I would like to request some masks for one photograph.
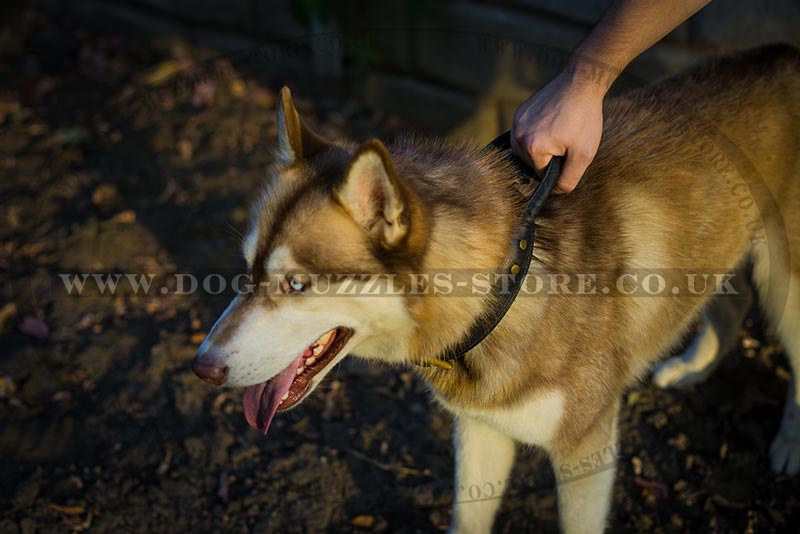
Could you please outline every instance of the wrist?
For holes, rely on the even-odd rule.
[[[575,53],[559,76],[569,85],[584,93],[588,93],[603,98],[619,75],[622,70],[593,57]]]

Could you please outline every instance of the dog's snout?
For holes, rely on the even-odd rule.
[[[203,380],[217,386],[222,385],[226,382],[228,375],[228,366],[224,364],[224,356],[221,352],[213,348],[206,351],[202,350],[197,354],[191,367],[195,374]]]

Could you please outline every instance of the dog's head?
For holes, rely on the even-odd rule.
[[[370,140],[359,146],[329,142],[311,131],[299,117],[287,88],[282,89],[278,106],[278,148],[275,167],[260,199],[253,208],[250,230],[243,242],[243,251],[253,282],[253,290],[237,296],[219,318],[198,351],[192,367],[198,376],[216,385],[245,386],[244,403],[247,422],[266,432],[275,412],[299,404],[337,363],[349,353],[391,361],[403,360],[414,324],[408,312],[406,299],[387,286],[393,278],[378,275],[412,270],[423,254],[425,219],[413,192],[396,175],[388,151],[380,141]],[[366,283],[375,286],[366,292]]]

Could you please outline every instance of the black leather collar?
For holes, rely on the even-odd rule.
[[[505,285],[502,291],[500,284],[496,284],[491,290],[497,297],[497,305],[476,320],[465,339],[449,348],[435,358],[425,359],[417,364],[426,367],[434,366],[446,369],[452,368],[451,362],[462,357],[481,342],[496,328],[510,308],[524,283],[532,258],[534,239],[534,219],[551,193],[559,178],[564,158],[560,156],[552,158],[546,169],[544,177],[528,199],[522,215],[522,223],[512,246],[513,253],[508,261],[498,273],[510,275],[508,279],[510,283]],[[523,186],[539,179],[534,170],[511,151],[510,132],[505,132],[492,141],[488,146],[508,153],[509,158],[519,170],[517,181]]]

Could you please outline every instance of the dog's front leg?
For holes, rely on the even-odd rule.
[[[612,489],[615,478],[618,453],[617,428],[618,407],[615,403],[598,421],[579,442],[576,447],[574,443],[551,447],[550,454],[557,482],[559,514],[562,532],[566,534],[595,534],[604,532],[611,501]]]
[[[454,438],[456,453],[456,475],[454,495],[453,515],[449,531],[453,533],[477,534],[490,532],[514,461],[515,445],[511,438],[478,420],[468,416],[458,416],[455,421]]]

